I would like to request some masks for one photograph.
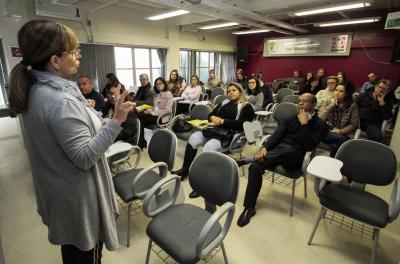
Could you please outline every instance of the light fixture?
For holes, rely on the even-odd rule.
[[[293,13],[294,16],[305,16],[317,14],[333,12],[346,10],[360,8],[371,6],[371,2],[369,1],[356,1],[358,2],[353,2],[334,5],[330,5],[320,8],[315,8],[298,11]]]
[[[191,12],[184,10],[175,10],[173,11],[169,11],[147,17],[144,19],[151,20],[160,20],[168,18],[177,16],[186,14]]]
[[[370,17],[368,18],[357,19],[343,20],[333,21],[318,23],[314,24],[314,26],[323,27],[337,26],[342,25],[359,24],[366,23],[370,23],[380,21],[380,17]]]
[[[213,29],[227,27],[239,25],[239,23],[233,22],[229,22],[225,23],[213,24],[211,25],[199,27],[199,29],[205,30],[209,29]]]
[[[270,30],[264,29],[250,29],[252,30],[236,31],[231,33],[237,35],[251,34],[255,34],[259,33],[270,32]]]

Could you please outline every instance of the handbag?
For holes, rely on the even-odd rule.
[[[187,122],[188,118],[184,116],[183,117],[179,117],[174,123],[172,127],[172,130],[175,132],[187,132],[193,129],[193,126]]]
[[[224,148],[228,146],[232,140],[234,136],[234,131],[231,129],[226,129],[218,127],[207,127],[202,130],[202,132],[203,136],[207,138],[212,138],[220,140]]]

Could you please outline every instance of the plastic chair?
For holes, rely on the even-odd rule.
[[[212,89],[211,93],[210,100],[214,100],[215,97],[219,95],[223,95],[225,94],[225,90],[222,88],[220,87],[216,87]]]
[[[183,264],[192,263],[207,259],[213,250],[221,246],[225,263],[228,262],[223,241],[229,230],[233,219],[239,184],[238,168],[234,160],[224,154],[216,152],[206,152],[199,155],[194,161],[190,169],[189,182],[191,187],[205,199],[206,209],[190,204],[174,204],[181,184],[179,177],[174,175],[159,182],[149,191],[144,200],[144,212],[147,216],[152,218],[146,229],[149,241],[145,263],[149,263],[150,255],[153,242],[176,261]],[[173,196],[168,199],[159,199],[164,196],[163,187],[168,184],[175,184],[175,190]],[[223,227],[218,221],[226,215]]]
[[[277,92],[276,97],[275,99],[277,103],[281,103],[284,97],[288,95],[292,95],[294,94],[293,90],[292,90],[288,88],[283,88],[281,89]]]
[[[228,96],[226,95],[219,95],[215,97],[213,103],[215,105],[217,105],[221,103],[226,99],[228,99]]]
[[[299,95],[296,95],[292,94],[294,95],[288,94],[290,95],[286,95],[282,100],[282,102],[288,102],[297,104],[299,99]]]

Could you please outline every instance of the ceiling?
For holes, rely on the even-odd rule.
[[[356,0],[49,0],[51,4],[71,6],[80,4],[84,2],[93,2],[97,6],[103,8],[112,5],[128,8],[146,10],[150,13],[155,14],[168,10],[175,9],[185,9],[192,13],[174,18],[170,18],[171,23],[179,24],[181,32],[195,33],[200,31],[198,27],[219,22],[238,22],[239,26],[214,30],[228,30],[233,31],[249,29],[268,29],[274,32],[284,35],[293,35],[313,32],[313,23],[353,18],[386,14],[390,11],[400,11],[400,0],[376,0],[372,1],[372,6],[360,9],[356,9],[320,15],[316,15],[298,18],[298,17],[289,16],[291,12],[310,8],[323,7],[328,5],[353,2]]]

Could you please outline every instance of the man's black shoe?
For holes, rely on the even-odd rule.
[[[193,191],[189,194],[189,198],[197,198],[201,196],[197,193],[198,192]]]
[[[250,222],[251,217],[253,217],[256,213],[256,212],[255,208],[245,208],[244,210],[239,217],[237,223],[238,226],[242,227],[246,225]]]

